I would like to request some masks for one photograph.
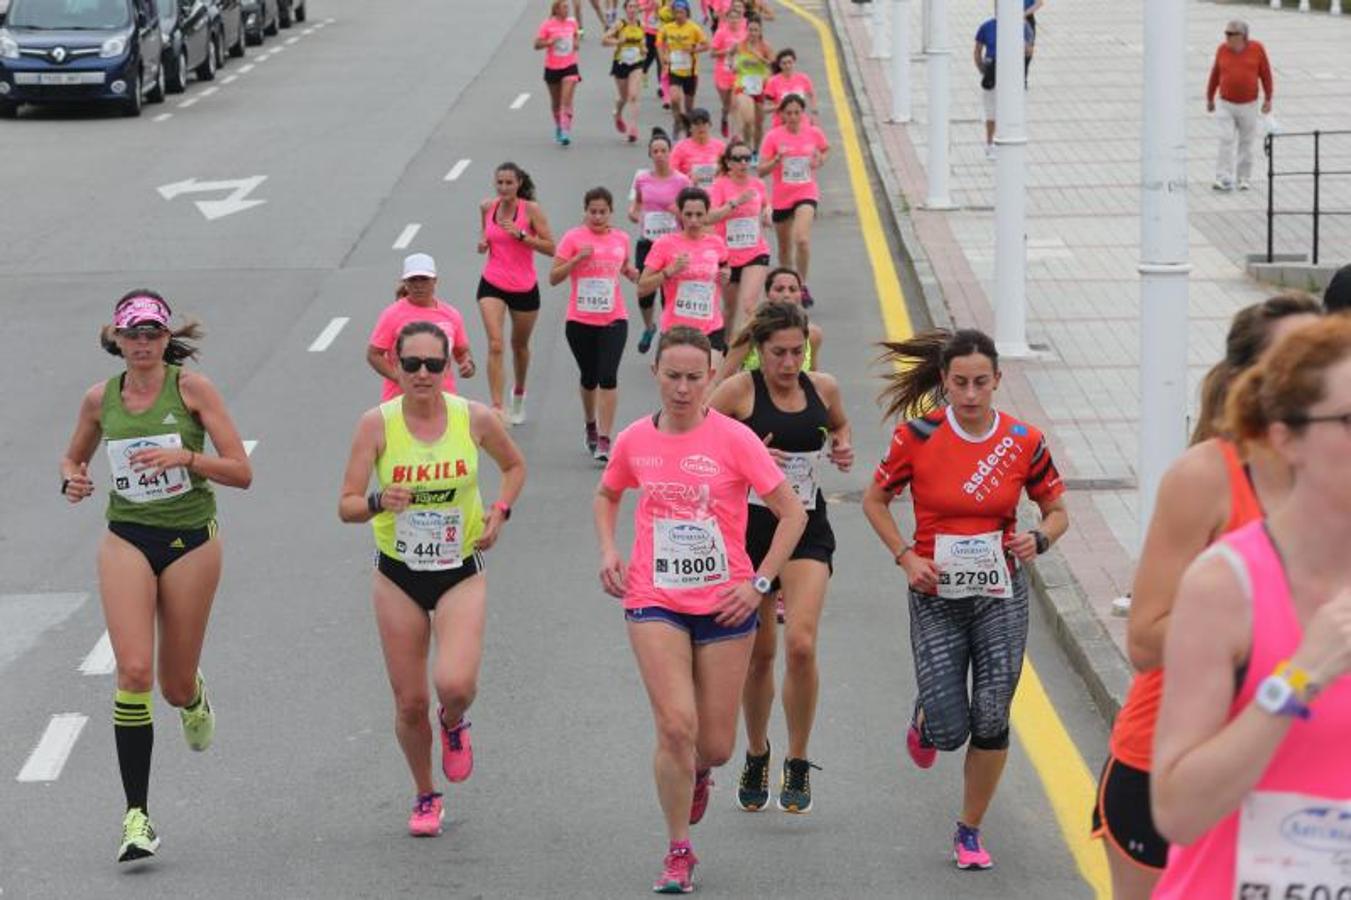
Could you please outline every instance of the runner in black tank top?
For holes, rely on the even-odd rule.
[[[722,384],[711,399],[712,407],[741,420],[766,442],[808,512],[808,525],[774,587],[781,589],[786,612],[784,641],[787,659],[783,699],[789,741],[777,803],[782,811],[808,813],[812,805],[807,749],[818,693],[816,638],[830,573],[835,543],[819,481],[827,461],[846,472],[852,463],[850,430],[833,376],[801,371],[809,335],[806,313],[796,303],[768,302],[758,307],[746,328],[763,364],[758,371],[737,373]],[[777,628],[760,628],[742,697],[749,743],[736,801],[745,811],[761,811],[769,802],[768,773],[770,758],[767,730],[775,691],[774,674]],[[753,561],[764,556],[778,520],[752,496],[746,534],[746,551]],[[769,595],[761,609],[761,622],[772,621],[774,594]]]

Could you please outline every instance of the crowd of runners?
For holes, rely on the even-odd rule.
[[[837,546],[821,481],[828,467],[851,472],[855,443],[838,382],[825,370],[807,279],[818,170],[830,155],[815,94],[791,49],[772,49],[768,7],[753,0],[707,0],[696,13],[685,0],[592,0],[599,42],[613,51],[616,132],[636,143],[643,93],[652,88],[671,115],[647,133],[647,165],[624,181],[631,234],[615,222],[616,194],[598,185],[577,198],[578,222],[556,238],[526,169],[504,161],[480,210],[478,305],[487,342],[487,404],[461,398],[456,383],[478,373],[461,312],[438,297],[436,260],[420,252],[406,257],[393,299],[372,329],[365,359],[378,376],[382,401],[358,419],[338,501],[340,519],[373,527],[372,601],[394,701],[396,734],[416,790],[408,832],[440,835],[445,811],[432,769],[435,736],[446,782],[460,784],[474,771],[468,712],[476,696],[486,615],[487,562],[525,486],[527,463],[510,430],[525,422],[531,340],[542,301],[535,256],[547,257],[549,286],[567,285],[566,341],[577,363],[584,452],[602,468],[592,505],[599,549],[599,589],[620,600],[633,653],[652,708],[655,787],[669,839],[653,889],[676,894],[693,889],[692,827],[706,816],[715,769],[731,761],[742,720],[748,738],[733,797],[740,811],[812,811],[811,744],[819,687],[816,645]],[[1338,751],[1351,734],[1351,556],[1338,551],[1351,519],[1351,321],[1298,296],[1282,296],[1238,313],[1223,360],[1207,379],[1194,444],[1166,476],[1142,554],[1130,624],[1131,657],[1141,673],[1115,726],[1093,824],[1107,842],[1117,897],[1229,897],[1239,883],[1285,884],[1271,854],[1292,816],[1343,833],[1350,818],[1351,772]],[[897,741],[921,770],[941,752],[966,751],[951,850],[959,869],[992,867],[981,830],[1009,755],[1011,710],[1029,633],[1029,566],[1070,528],[1063,484],[1042,431],[998,408],[1000,354],[985,333],[929,331],[883,346],[882,406],[896,428],[863,496],[863,512],[897,568],[896,590],[907,590],[916,695],[897,715]],[[88,464],[102,443],[109,463],[107,530],[97,552],[103,607],[118,667],[113,731],[127,805],[118,860],[151,857],[160,843],[148,814],[153,684],[180,713],[188,747],[202,752],[212,744],[215,716],[198,663],[222,563],[212,484],[247,489],[251,464],[219,392],[194,368],[197,323],[174,325],[168,300],[148,289],[118,299],[101,341],[126,369],[87,391],[62,467],[62,494],[73,504],[97,493]],[[538,31],[558,143],[572,142],[582,4],[557,0]],[[616,420],[619,364],[631,342],[651,359],[656,408],[621,430]],[[1307,843],[1284,849],[1330,900],[1351,897],[1345,870]],[[773,784],[769,721],[780,694],[788,740]],[[697,106],[701,58],[710,56],[718,112]],[[635,493],[632,546],[617,543],[625,492]],[[496,496],[486,504],[479,488],[484,453],[498,471]],[[904,535],[889,505],[905,495],[916,529]],[[627,295],[636,297],[643,326],[629,333]],[[780,639],[785,660],[782,686],[774,683]]]

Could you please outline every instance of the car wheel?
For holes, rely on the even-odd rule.
[[[154,85],[146,98],[148,102],[156,104],[165,102],[166,88],[164,67],[162,63],[157,66],[155,81]]]
[[[218,70],[220,58],[219,43],[217,38],[213,36],[208,43],[207,52],[202,62],[195,71],[199,81],[213,81]]]
[[[241,21],[236,42],[229,50],[229,56],[239,58],[244,56],[246,51],[246,42],[247,38],[242,21]]]
[[[0,118],[7,119],[12,119],[17,118],[18,104],[11,101],[0,101]]]
[[[166,77],[166,86],[169,93],[177,94],[185,92],[187,88],[188,70],[188,62],[186,50],[180,49],[172,63],[169,65]]]
[[[306,4],[302,2],[295,9],[294,17],[296,22],[305,22],[307,17]]]
[[[293,25],[290,0],[279,0],[278,9],[278,14],[279,24],[281,28],[289,28]]]
[[[244,39],[248,45],[259,46],[264,43],[264,34],[261,24],[256,32],[250,32],[246,31]]]
[[[128,87],[128,97],[123,101],[122,114],[126,117],[140,117],[142,110],[143,102],[141,77],[138,72],[132,79]]]
[[[274,36],[279,33],[279,10],[277,10],[270,24],[264,28],[265,35]]]

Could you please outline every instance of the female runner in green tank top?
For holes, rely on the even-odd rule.
[[[411,322],[400,331],[395,346],[401,395],[366,412],[359,421],[344,476],[338,516],[346,523],[371,522],[378,550],[373,583],[374,609],[396,707],[395,730],[418,792],[408,826],[411,835],[431,837],[440,834],[444,804],[433,783],[427,682],[428,650],[434,634],[437,649],[431,672],[437,697],[443,772],[449,782],[462,782],[470,776],[474,760],[465,715],[476,694],[486,612],[486,584],[482,554],[494,544],[527,477],[525,461],[499,417],[486,406],[443,392],[441,374],[450,359],[447,336],[433,323]],[[499,498],[485,513],[479,492],[479,450],[481,446],[501,470]],[[373,472],[379,488],[366,493]]]
[[[196,323],[171,332],[169,305],[158,293],[137,289],[117,301],[112,325],[103,327],[102,343],[107,351],[126,360],[125,371],[87,390],[70,444],[60,463],[63,496],[74,505],[95,492],[88,465],[101,440],[105,444],[111,475],[107,515],[109,527],[98,548],[98,567],[102,604],[117,667],[117,686],[113,715],[115,740],[127,806],[117,860],[125,862],[153,855],[160,842],[146,811],[153,738],[152,691],[157,669],[163,698],[179,710],[188,746],[200,752],[210,747],[214,732],[214,714],[198,667],[208,619],[220,575],[222,551],[216,535],[215,502],[209,482],[247,489],[253,479],[247,453],[218,391],[204,375],[180,367],[181,362],[195,357]],[[204,452],[208,435],[216,454]]]
[[[715,386],[741,371],[754,371],[760,368],[760,358],[749,329],[743,329],[733,341],[717,372]],[[802,279],[793,268],[780,267],[770,271],[765,283],[766,300],[788,302],[803,306]],[[803,371],[819,370],[821,346],[823,342],[823,330],[814,322],[809,324],[809,336],[802,367]]]

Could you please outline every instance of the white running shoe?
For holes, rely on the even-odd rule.
[[[1212,189],[1221,192],[1227,192],[1233,189],[1232,183],[1226,178],[1216,178],[1212,185]]]
[[[508,417],[510,424],[515,425],[523,424],[526,420],[525,403],[525,393],[516,394],[514,392],[511,399],[510,410]]]
[[[1251,189],[1251,185],[1249,181],[1245,180],[1239,180],[1237,184],[1237,191],[1248,191]]]

